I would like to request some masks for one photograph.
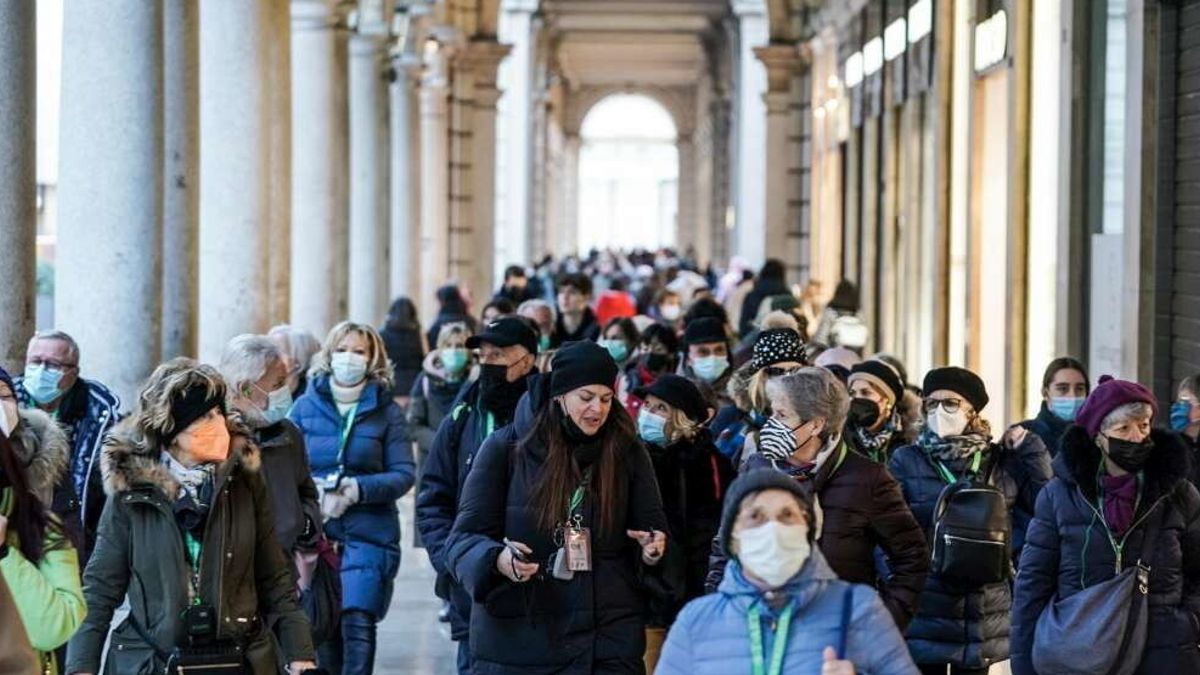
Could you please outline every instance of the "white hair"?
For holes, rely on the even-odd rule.
[[[74,365],[78,366],[80,357],[80,351],[77,343],[68,333],[58,330],[36,331],[28,343],[28,349],[31,350],[35,343],[41,340],[55,340],[63,342],[67,345],[68,351],[68,358],[72,361]]]
[[[1121,405],[1107,414],[1101,422],[1100,431],[1105,432],[1123,423],[1136,420],[1150,419],[1153,414],[1153,408],[1146,402],[1134,402]]]
[[[826,426],[821,438],[827,439],[833,435],[840,434],[847,418],[850,402],[848,393],[844,385],[827,369],[819,367],[804,367],[790,374],[769,380],[766,385],[769,392],[783,394],[802,420],[807,421],[817,417],[826,419]]]
[[[218,369],[231,391],[240,391],[244,386],[257,382],[273,364],[282,360],[283,355],[276,344],[268,337],[251,334],[242,334],[233,338],[224,349],[219,362]]]
[[[302,372],[307,372],[313,357],[322,348],[319,341],[311,332],[286,324],[282,324],[271,328],[268,333],[268,337],[282,337],[287,346],[285,355],[293,362],[294,368]]]
[[[517,310],[517,315],[529,317],[527,313],[534,310],[538,310],[542,309],[547,310],[550,314],[550,322],[554,324],[557,320],[557,312],[554,306],[545,300],[539,299],[531,299],[525,301],[520,304]]]

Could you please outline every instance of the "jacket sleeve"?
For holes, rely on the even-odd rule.
[[[628,449],[628,456],[632,461],[630,473],[629,509],[627,523],[628,529],[648,531],[656,530],[666,533],[669,529],[653,464],[645,447],[639,443],[634,447]],[[668,547],[673,543],[668,541]]]
[[[386,405],[387,431],[383,440],[384,462],[384,471],[355,477],[359,486],[361,503],[391,503],[403,497],[412,487],[415,481],[415,465],[412,454],[412,448],[405,429],[404,415],[398,405],[389,401]]]
[[[915,675],[919,672],[913,661],[907,644],[878,595],[868,587],[854,584],[852,599],[854,609],[847,637],[847,655],[854,663],[856,672],[877,675]]]
[[[728,564],[728,558],[719,543],[719,534],[712,539],[710,556],[709,557],[709,568],[705,580],[705,593],[711,593],[716,592],[724,576],[725,570]]]
[[[506,434],[496,433],[488,437],[475,457],[474,464],[464,484],[454,525],[444,546],[446,567],[477,602],[483,602],[493,588],[505,580],[495,569],[496,560],[504,547],[501,541],[504,537],[507,506],[509,448]]]
[[[36,565],[27,559],[16,546],[10,546],[8,553],[0,562],[0,571],[12,592],[16,608],[26,630],[31,646],[38,651],[51,651],[65,644],[83,621],[86,611],[80,580],[77,551],[61,536],[51,530],[46,537],[46,547],[42,560]]]
[[[1015,472],[1019,478],[1018,506],[1027,513],[1034,513],[1038,496],[1042,489],[1053,478],[1053,472],[1050,455],[1040,437],[1028,431],[1024,440],[1015,448],[1017,461],[1020,465]]]
[[[275,617],[276,621],[275,631],[286,662],[315,659],[309,623],[296,601],[296,595],[291,566],[276,538],[270,500],[263,477],[259,473],[245,472],[245,479],[250,487],[254,506],[255,532],[254,571],[259,604],[263,615]]]
[[[880,597],[901,631],[906,628],[916,609],[917,599],[923,587],[929,567],[929,555],[924,533],[910,511],[897,482],[885,468],[879,467],[872,489],[873,512],[870,523],[874,538],[887,557],[890,573],[879,588]]]
[[[452,415],[447,415],[440,426],[424,465],[421,488],[416,500],[416,524],[423,544],[436,571],[440,574],[447,572],[446,543],[454,524],[457,510],[458,480],[454,429],[457,422]]]
[[[696,670],[694,662],[691,627],[694,620],[687,606],[680,613],[671,627],[664,643],[654,675],[692,675]]]
[[[428,400],[424,394],[425,375],[421,374],[416,378],[410,394],[410,401],[407,413],[407,426],[410,440],[416,443],[419,448],[426,450],[432,446],[436,432],[429,424]]]
[[[1185,528],[1182,532],[1181,541],[1183,584],[1183,603],[1185,611],[1189,611],[1196,620],[1195,625],[1200,625],[1200,493],[1192,484],[1185,484],[1180,489],[1184,491],[1182,500],[1185,505],[1184,514]]]
[[[1031,653],[1037,620],[1046,606],[1053,598],[1056,591],[1062,544],[1058,530],[1052,484],[1038,496],[1035,515],[1029,525],[1014,586],[1010,640],[1010,655],[1012,672],[1016,675],[1035,675],[1032,663]]]
[[[97,539],[83,576],[83,595],[86,601],[87,611],[83,623],[69,641],[66,673],[98,673],[102,650],[109,630],[114,610],[124,601],[130,576],[128,553],[130,523],[125,508],[121,506],[118,495],[109,498],[103,511],[97,533]]]
[[[300,543],[307,545],[314,544],[321,532],[322,518],[319,505],[319,493],[312,478],[312,473],[309,465],[306,444],[303,434],[298,431],[294,434],[293,445],[297,454],[294,463],[296,471],[296,482],[302,510],[306,519],[305,530],[302,534]]]

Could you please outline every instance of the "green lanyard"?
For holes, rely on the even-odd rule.
[[[569,508],[567,516],[569,521],[574,515],[582,503],[586,489],[590,482],[591,474],[591,467],[585,473],[581,485],[576,488],[571,497]]]
[[[493,433],[495,429],[495,419],[492,413],[488,412],[485,419],[485,433],[484,437],[485,439]]]
[[[191,573],[190,577],[192,589],[192,605],[198,605],[202,604],[200,593],[200,581],[199,574],[202,549],[201,543],[189,532],[184,534],[184,539],[191,569]]]
[[[939,460],[934,460],[935,467],[941,475],[942,479],[949,484],[953,484],[958,482],[958,478]],[[982,461],[982,453],[976,452],[972,459],[971,466],[969,470],[971,474],[977,475]]]
[[[355,418],[358,404],[356,401],[342,418],[342,425],[340,435],[338,454],[338,462],[339,466],[343,464],[344,452]]]
[[[780,675],[789,635],[789,630],[794,610],[794,604],[790,603],[783,612],[777,625],[769,670],[764,671],[765,666],[762,629],[761,624],[761,613],[757,604],[752,605],[747,615],[752,661],[752,669],[753,675]]]

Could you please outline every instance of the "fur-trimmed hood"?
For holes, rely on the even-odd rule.
[[[101,470],[106,494],[113,495],[140,487],[156,487],[172,503],[178,495],[180,485],[167,469],[161,459],[161,447],[151,442],[138,432],[134,418],[130,417],[123,421],[114,428],[105,442],[101,457]],[[226,416],[226,422],[230,437],[230,455],[220,466],[217,472],[217,481],[221,481],[237,467],[256,473],[261,465],[261,452],[252,439],[251,431],[235,412]]]
[[[1144,487],[1146,499],[1153,499],[1171,492],[1190,475],[1190,452],[1179,435],[1166,430],[1154,429],[1150,432],[1154,447],[1144,468]],[[1059,453],[1053,463],[1055,475],[1070,484],[1077,485],[1088,499],[1093,499],[1098,495],[1097,477],[1102,455],[1100,448],[1080,425],[1071,425],[1061,439]]]
[[[11,437],[19,460],[25,467],[29,487],[48,507],[54,489],[66,471],[70,460],[71,449],[66,433],[47,413],[35,408],[19,408],[19,422]]]

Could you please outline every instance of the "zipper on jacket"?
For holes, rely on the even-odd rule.
[[[947,533],[942,535],[944,542],[948,545],[954,541],[993,545],[1002,547],[1006,544],[999,542],[993,540],[981,539],[952,535]]]
[[[98,454],[103,445],[104,432],[100,432],[93,444],[88,467],[83,486],[83,494],[78,496],[80,505],[80,519],[86,536],[87,520],[87,512],[89,487],[90,481]],[[98,428],[103,429],[109,418],[110,414],[110,410],[104,410],[100,418]]]
[[[1116,559],[1114,565],[1114,572],[1119,575],[1123,568],[1124,544],[1133,531],[1158,507],[1160,503],[1167,499],[1170,495],[1164,495],[1158,498],[1141,516],[1132,523],[1119,544],[1115,540],[1109,527],[1101,512],[1086,497],[1077,483],[1077,492],[1104,526],[1111,545],[1114,549]],[[1085,570],[1081,570],[1081,574],[1085,574]],[[1140,561],[1145,563],[1148,561]]]

